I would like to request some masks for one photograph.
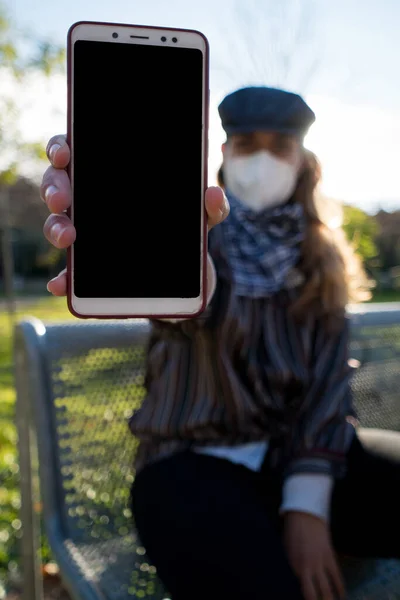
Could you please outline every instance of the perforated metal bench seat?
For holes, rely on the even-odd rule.
[[[67,571],[72,575],[66,583],[74,596],[82,597],[82,586],[88,582],[91,588],[91,596],[84,597],[106,600],[125,600],[129,598],[139,598],[151,600],[163,600],[167,596],[156,575],[156,570],[148,561],[144,549],[133,533],[123,537],[115,537],[105,541],[85,543],[76,543],[71,540],[64,540],[54,545],[55,554],[64,567],[63,572]]]
[[[144,357],[149,325],[144,321],[43,323],[33,318],[20,323],[16,328],[15,359],[17,394],[17,419],[20,455],[23,535],[22,551],[26,600],[41,600],[40,572],[37,555],[38,531],[32,500],[37,468],[40,476],[40,492],[47,536],[63,578],[74,600],[127,600],[131,598],[160,600],[168,598],[135,535],[129,507],[129,494],[134,475],[132,468],[137,442],[129,433],[126,420],[143,399]],[[400,310],[353,315],[353,335],[351,355],[361,362],[361,368],[353,383],[356,403],[363,427],[400,430],[400,405],[398,398],[400,363]],[[400,598],[400,563],[396,561],[360,561],[346,560],[344,564],[350,600],[380,600]],[[38,451],[38,462],[33,451],[36,447]]]

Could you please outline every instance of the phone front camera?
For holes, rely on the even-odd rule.
[[[161,41],[164,42],[168,41],[167,40],[167,39],[164,35],[162,38],[161,36]]]
[[[112,35],[112,36],[114,39],[118,38],[118,33],[114,32]]]
[[[178,39],[175,37],[173,37],[172,40],[175,44],[176,43],[178,42]]]

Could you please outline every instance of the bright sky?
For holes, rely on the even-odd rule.
[[[224,94],[242,85],[263,83],[283,86],[303,94],[317,115],[317,120],[306,141],[306,145],[316,152],[321,159],[324,171],[323,189],[328,195],[371,211],[381,208],[400,209],[400,84],[399,79],[400,37],[398,31],[400,20],[400,0],[279,0],[202,0],[144,0],[140,2],[117,0],[102,3],[97,0],[70,0],[63,2],[44,0],[6,0],[11,13],[20,26],[64,45],[69,26],[79,19],[194,28],[203,31],[210,41],[211,61],[210,184],[220,161],[220,146],[224,138],[217,114],[217,106]],[[65,129],[65,83],[64,79],[47,83],[35,82],[24,96],[25,105],[23,126],[26,136],[33,139],[44,138]],[[287,51],[293,56],[285,77],[284,62]],[[296,34],[297,23],[302,23],[300,38]]]

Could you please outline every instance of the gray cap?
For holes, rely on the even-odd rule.
[[[248,87],[240,89],[226,96],[219,106],[219,112],[224,130],[228,136],[233,134],[248,133],[256,131],[274,131],[294,135],[302,139],[304,138],[309,128],[315,122],[315,115],[300,95],[279,89],[261,86],[259,87]]]

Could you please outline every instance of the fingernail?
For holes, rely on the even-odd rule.
[[[47,291],[51,293],[51,292],[49,288],[49,285],[58,277],[55,277],[50,280],[49,281],[47,284],[46,289],[47,287]]]
[[[219,210],[220,214],[220,218],[223,218],[227,216],[229,212],[229,205],[225,197],[224,199],[223,208]]]
[[[54,185],[50,185],[47,189],[46,187],[45,196],[45,201],[48,203],[51,198],[58,190]]]
[[[55,160],[57,151],[61,148],[61,145],[57,143],[56,143],[52,145],[49,151],[49,155],[51,162],[55,162],[53,161]]]
[[[55,242],[59,243],[59,241],[65,229],[60,223],[55,223],[51,228],[50,233],[51,237]]]

